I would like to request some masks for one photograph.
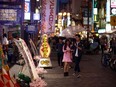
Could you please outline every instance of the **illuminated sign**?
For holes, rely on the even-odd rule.
[[[25,12],[24,15],[24,19],[26,20],[30,20],[30,0],[25,0],[25,4],[24,11]]]
[[[40,20],[40,14],[36,13],[33,15],[33,19],[36,20]]]
[[[94,8],[97,8],[98,4],[98,1],[96,0],[94,0]]]
[[[98,0],[94,0],[93,3],[94,3],[93,6],[94,4],[93,13],[94,14],[93,19],[95,21],[97,21],[98,15]]]
[[[94,14],[97,15],[98,13],[98,9],[96,8],[94,8]]]
[[[112,26],[116,26],[116,16],[112,16],[110,17],[111,19],[110,23]]]
[[[49,57],[50,55],[51,49],[48,43],[48,38],[47,34],[44,34],[42,37],[42,42],[40,48],[41,59],[40,59],[39,63],[39,67],[51,67],[52,66],[51,61]]]
[[[99,28],[98,33],[105,33],[106,31],[106,29],[100,29]]]
[[[43,59],[44,58],[48,58],[50,54],[51,50],[49,45],[48,42],[48,37],[45,33],[42,38],[42,45],[40,47],[40,53]]]
[[[116,8],[116,0],[111,0],[111,8]]]
[[[110,0],[107,0],[106,7],[106,22],[110,22]]]
[[[110,32],[111,30],[111,25],[110,24],[106,24],[106,32]]]
[[[114,7],[111,11],[112,14],[116,14],[116,9]]]
[[[15,9],[0,9],[0,21],[16,21],[17,19],[17,10]]]

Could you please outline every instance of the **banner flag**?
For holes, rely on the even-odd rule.
[[[42,25],[42,27],[41,31],[42,29],[41,33],[43,34],[47,34],[48,32],[48,34],[54,32],[55,27],[55,23],[56,11],[56,4],[57,0],[42,0],[42,23],[41,21]]]

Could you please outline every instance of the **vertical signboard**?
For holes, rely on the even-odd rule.
[[[106,22],[110,22],[110,0],[107,0],[106,9]]]
[[[111,5],[110,3],[111,11],[111,15],[116,15],[116,0],[111,0]]]
[[[45,34],[49,33],[54,32],[55,27],[55,23],[56,9],[56,1],[58,0],[42,0],[42,23],[41,21],[42,25],[42,32],[41,30],[42,34],[44,34],[47,33]]]
[[[109,18],[111,18],[110,22],[111,26],[116,26],[116,0],[111,0],[110,6],[111,8],[111,17]]]
[[[30,20],[30,0],[25,0],[25,4],[24,11],[25,12],[24,15],[24,19],[26,20]]]
[[[111,8],[116,8],[116,0],[111,0]]]

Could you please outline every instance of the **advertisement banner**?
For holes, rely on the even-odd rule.
[[[25,12],[24,15],[24,19],[26,20],[30,20],[30,0],[25,0],[25,4],[24,11]]]
[[[41,21],[42,25],[42,29],[41,33],[43,34],[47,33],[45,34],[50,33],[54,32],[55,27],[55,23],[56,9],[56,4],[57,0],[42,0],[42,23]]]

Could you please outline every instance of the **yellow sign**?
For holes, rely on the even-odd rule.
[[[112,16],[110,17],[111,21],[110,22],[111,26],[116,26],[116,16]]]
[[[46,64],[44,65],[49,65],[49,61],[47,60],[42,60],[41,63],[42,65]]]
[[[42,37],[42,42],[40,48],[40,50],[41,58],[39,62],[39,66],[37,67],[52,67],[51,61],[49,56],[50,56],[51,49],[49,43],[48,42],[48,38],[47,34],[44,34]]]
[[[42,38],[42,43],[40,47],[40,53],[43,59],[44,58],[48,58],[50,54],[51,50],[49,45],[48,42],[48,38],[46,34],[44,34]]]

